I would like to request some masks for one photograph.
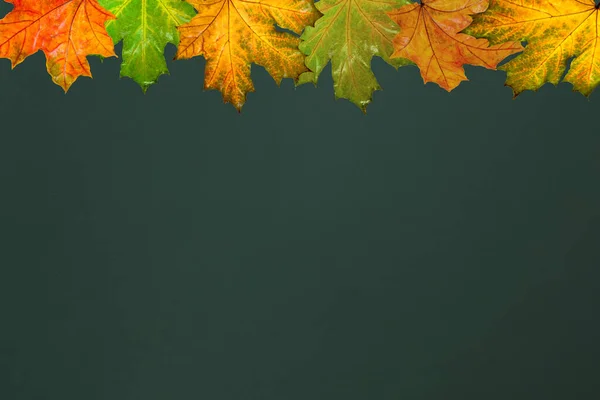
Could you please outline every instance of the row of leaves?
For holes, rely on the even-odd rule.
[[[523,52],[499,68],[507,72],[506,84],[512,88],[515,96],[525,90],[536,90],[547,82],[557,84],[562,80],[572,83],[574,90],[588,96],[600,82],[600,21],[594,0],[422,0],[417,3],[405,0],[276,0],[5,0],[15,6],[0,22],[0,57],[11,59],[13,68],[30,55],[41,49],[45,54],[47,69],[53,80],[66,91],[79,76],[91,76],[87,55],[116,56],[113,46],[123,40],[121,75],[134,79],[145,91],[163,74],[168,73],[163,51],[169,42],[177,46],[176,60],[200,56],[206,57],[205,89],[220,89],[224,100],[241,110],[248,93],[254,91],[250,75],[251,63],[263,66],[278,84],[285,78],[293,78],[297,84],[316,83],[324,67],[331,61],[335,96],[350,100],[364,111],[379,85],[371,69],[371,60],[375,55],[396,68],[406,65],[417,65],[425,83],[433,82],[449,91],[467,79],[463,68],[466,64],[495,69],[502,60],[515,53]]]

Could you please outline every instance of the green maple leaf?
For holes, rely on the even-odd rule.
[[[106,28],[115,44],[123,39],[122,62],[120,75],[129,77],[139,84],[145,92],[149,86],[156,82],[159,76],[168,72],[164,55],[164,49],[168,42],[178,46],[179,40],[178,26],[189,21],[196,13],[191,5],[181,0],[99,0],[100,4],[114,14],[118,18],[107,23]]]
[[[307,55],[306,66],[312,71],[301,74],[298,84],[312,82],[316,84],[319,76],[326,65],[331,59],[335,98],[346,98],[361,108],[365,112],[374,91],[382,89],[371,70],[371,61],[373,56],[377,56],[396,68],[413,63],[403,58],[389,59],[394,49],[393,39],[400,31],[399,27],[386,12],[411,4],[409,0],[320,0],[314,4],[323,15],[312,27],[307,27],[301,37],[300,50]]]

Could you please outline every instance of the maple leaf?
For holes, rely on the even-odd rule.
[[[385,13],[406,4],[409,0],[320,0],[315,6],[324,15],[311,27],[307,27],[301,38],[300,49],[307,55],[306,64],[311,71],[301,75],[299,84],[310,82],[317,83],[319,75],[331,59],[335,98],[345,98],[357,105],[365,112],[367,106],[371,101],[373,92],[381,89],[371,69],[372,56],[378,56],[394,67],[410,64],[409,60],[393,59],[389,58],[393,50],[392,40],[399,31],[398,25]]]
[[[121,75],[129,77],[139,84],[145,93],[149,86],[156,82],[159,76],[163,74],[169,74],[164,56],[164,49],[169,42],[177,46],[180,38],[176,27],[189,21],[195,14],[193,7],[181,0],[100,0],[101,5],[113,13],[118,19],[107,22],[106,27],[115,44],[123,40]]]
[[[304,55],[298,50],[299,38],[290,33],[277,31],[274,25],[294,32],[299,35],[306,25],[313,23],[320,15],[316,10],[311,0],[187,0],[199,12],[190,22],[178,27],[180,34],[180,42],[175,59],[183,59],[203,55],[207,61],[205,69],[205,89],[216,89],[221,91],[225,102],[232,103],[239,112],[246,99],[246,94],[255,90],[250,75],[250,64],[254,63],[263,66],[279,85],[282,78],[290,77],[295,79],[307,69],[304,63]]]
[[[420,4],[414,3],[387,13],[399,25],[402,32],[394,38],[394,51],[391,58],[400,57],[409,59],[419,67],[424,83],[434,82],[449,92],[457,87],[461,81],[467,81],[463,65],[467,64],[485,67],[489,69],[496,69],[497,64],[510,55],[523,50],[520,42],[508,42],[491,46],[486,39],[478,39],[460,32],[470,24],[472,20],[469,14],[481,13],[487,9],[489,0],[421,0]]]
[[[91,76],[90,67],[86,57],[91,54],[106,57],[115,56],[113,43],[105,29],[105,22],[115,17],[100,6],[96,0],[5,0],[14,4],[13,10],[0,20],[0,57],[10,59],[13,68],[40,49],[45,53],[47,69],[53,81],[67,91],[79,76]]]
[[[573,90],[589,96],[600,81],[599,14],[593,0],[521,0],[517,1],[493,0],[486,12],[475,16],[473,24],[464,31],[470,35],[487,38],[493,43],[500,43],[513,40],[527,41],[524,52],[499,68],[507,72],[506,85],[511,86],[515,97],[525,90],[537,90],[547,82],[557,85],[566,70],[569,59],[574,58],[564,80],[573,84]]]

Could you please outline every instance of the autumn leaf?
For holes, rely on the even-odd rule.
[[[176,27],[189,21],[195,14],[193,7],[181,0],[100,0],[100,4],[113,13],[118,19],[107,22],[106,27],[115,44],[123,40],[121,75],[129,77],[139,84],[145,92],[149,86],[156,82],[159,76],[163,74],[169,74],[164,56],[164,50],[168,42],[178,46],[179,34]]]
[[[91,77],[90,67],[86,55],[99,55],[105,57],[115,56],[113,43],[105,29],[105,22],[115,17],[100,6],[96,0],[5,0],[15,6],[0,22],[0,57],[11,59],[13,68],[29,56],[41,49],[45,54],[47,69],[53,81],[67,91],[79,76]]]
[[[299,38],[290,33],[277,31],[275,26],[292,31],[299,35],[307,25],[312,24],[319,16],[311,0],[187,0],[199,12],[189,23],[178,26],[181,38],[175,59],[183,59],[203,55],[207,61],[205,69],[205,89],[216,89],[221,91],[225,102],[232,103],[239,111],[245,102],[246,94],[254,91],[250,73],[250,65],[254,63],[263,66],[279,85],[282,79],[290,77],[295,79],[307,69],[304,63],[304,55],[298,50]]]
[[[409,64],[408,60],[393,60],[389,58],[393,50],[392,40],[399,31],[399,26],[385,13],[407,4],[409,0],[320,0],[315,6],[324,15],[316,22],[314,27],[307,27],[301,38],[300,49],[307,55],[306,64],[311,71],[301,75],[299,84],[310,82],[317,83],[319,75],[331,59],[335,98],[346,98],[364,110],[371,101],[373,92],[381,89],[371,69],[372,56],[378,56],[394,67]]]
[[[392,58],[398,57],[410,59],[419,67],[424,83],[433,82],[450,92],[462,82],[467,80],[463,66],[467,64],[495,69],[498,63],[510,55],[523,50],[520,42],[508,42],[490,47],[487,39],[478,39],[460,32],[470,24],[472,20],[469,14],[482,13],[488,6],[488,0],[421,0],[420,4],[414,3],[387,13],[399,25],[401,32],[395,37]]]
[[[475,16],[473,24],[464,32],[474,36],[487,38],[491,43],[501,43],[509,41],[527,41],[524,52],[499,68],[507,72],[506,85],[512,87],[515,96],[526,90],[537,90],[547,82],[557,85],[566,71],[568,60],[573,59],[564,80],[573,84],[573,90],[589,96],[600,81],[599,14],[593,0],[493,0],[486,12]]]

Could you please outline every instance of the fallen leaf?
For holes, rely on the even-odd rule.
[[[492,43],[503,43],[509,41],[527,41],[524,52],[499,68],[507,72],[506,85],[512,87],[515,96],[526,90],[537,90],[547,82],[557,85],[566,71],[568,62],[572,59],[570,67],[563,80],[573,84],[573,90],[589,96],[600,81],[600,63],[599,32],[600,24],[598,10],[593,0],[493,0],[486,12],[475,16],[472,24],[464,32],[477,37],[485,37]]]
[[[86,57],[91,54],[106,57],[115,56],[113,43],[105,28],[105,22],[115,17],[100,6],[96,0],[5,0],[15,6],[0,22],[0,57],[11,59],[13,68],[29,56],[41,50],[45,53],[47,69],[53,81],[67,91],[79,76],[91,77],[90,67]]]
[[[240,111],[246,99],[246,94],[255,90],[251,80],[250,67],[252,63],[263,66],[278,84],[285,78],[297,79],[299,75],[307,69],[304,63],[304,55],[298,48],[299,38],[291,33],[276,31],[275,26],[292,31],[299,35],[307,25],[312,24],[319,16],[311,0],[187,0],[199,12],[190,22],[178,27],[180,34],[180,42],[175,59],[184,59],[203,55],[207,60],[205,70],[205,89],[216,89],[221,91],[224,101],[231,103]]]
[[[331,59],[335,98],[346,98],[366,112],[367,105],[371,102],[373,92],[381,89],[371,69],[371,61],[374,55],[380,57],[389,64],[395,67],[411,63],[407,60],[393,60],[389,58],[393,50],[392,40],[399,31],[399,27],[386,13],[391,10],[407,4],[409,0],[320,0],[315,6],[324,15],[316,22],[314,27],[307,27],[301,38],[300,49],[307,55],[306,64],[311,71],[301,75],[299,84],[312,82],[316,85],[319,75]]]
[[[508,42],[490,47],[487,39],[478,39],[460,32],[472,22],[470,14],[482,13],[488,6],[488,0],[421,0],[420,4],[414,3],[388,13],[393,20],[399,24],[401,31],[394,39],[394,53],[390,56],[409,59],[419,67],[424,83],[433,82],[448,91],[454,90],[462,81],[467,81],[463,65],[467,64],[485,67],[489,69],[496,69],[497,64],[510,55],[522,51],[523,48],[519,42]]]
[[[187,22],[196,14],[191,5],[180,0],[99,0],[101,5],[113,13],[118,19],[107,22],[106,27],[115,44],[123,40],[121,75],[129,77],[139,84],[145,92],[149,86],[155,83],[160,75],[169,74],[163,52],[168,42],[178,46],[179,38],[177,26]]]

